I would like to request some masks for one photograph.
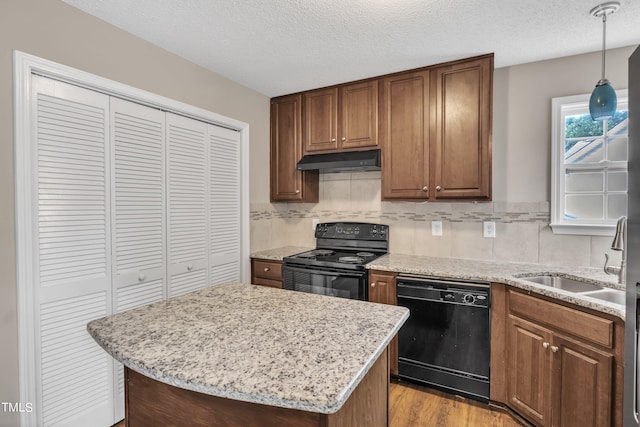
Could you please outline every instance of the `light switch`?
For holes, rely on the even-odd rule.
[[[442,236],[443,234],[442,221],[433,221],[432,220],[431,225],[432,236]]]

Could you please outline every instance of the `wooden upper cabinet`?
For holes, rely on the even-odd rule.
[[[293,201],[318,202],[318,171],[296,171],[296,165],[302,156],[302,98],[301,94],[297,94],[271,99],[271,116],[270,191],[270,198],[271,202],[280,201]]]
[[[319,151],[328,151],[338,149],[338,143],[337,137],[338,130],[337,126],[338,116],[338,90],[335,86],[334,88],[316,90],[304,93],[304,149],[305,153],[311,153]]]
[[[381,80],[379,117],[380,123],[380,135],[382,151],[382,200],[403,199],[425,199],[429,197],[429,170],[430,166],[429,155],[429,132],[430,114],[429,107],[430,77],[429,70],[387,77]]]
[[[436,122],[432,129],[432,146],[435,190],[432,194],[435,199],[460,199],[489,200],[491,196],[492,79],[493,73],[493,56],[480,59],[436,67],[432,71],[432,99]]]
[[[377,119],[378,109],[378,89],[377,80],[363,82],[311,91],[303,93],[304,141],[304,153],[308,154],[324,152],[331,152],[377,146],[377,139],[378,125]]]
[[[380,98],[380,136],[383,153],[382,176],[382,200],[438,201],[443,200],[491,200],[491,149],[493,54],[482,57],[453,62],[419,71],[398,74],[381,79]]]
[[[378,80],[364,82],[346,85],[340,87],[339,122],[339,131],[340,147],[343,149],[354,149],[364,147],[374,147],[378,145]]]

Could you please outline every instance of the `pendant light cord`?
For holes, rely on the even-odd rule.
[[[603,38],[602,59],[602,80],[606,79],[605,78],[605,59],[606,39],[606,22],[607,14],[606,12],[602,14],[603,20]]]

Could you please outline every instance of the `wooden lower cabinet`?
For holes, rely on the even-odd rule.
[[[515,291],[508,291],[507,305],[505,354],[506,404],[535,425],[544,427],[591,426],[604,427],[621,425],[622,380],[622,336],[623,326],[616,321]],[[499,363],[491,368],[501,367]]]
[[[522,415],[539,425],[545,425],[549,423],[551,409],[549,399],[551,392],[551,380],[550,351],[546,347],[551,339],[551,332],[532,323],[511,315],[510,314],[507,329],[509,334],[508,363],[508,404]]]
[[[212,396],[166,384],[125,368],[125,410],[127,427],[172,426],[180,426],[205,427],[209,426],[232,427],[239,426],[320,427],[356,427],[360,426],[389,427],[389,393],[388,356],[385,350],[353,391],[342,407],[336,412],[329,414],[316,413]]]
[[[278,288],[283,288],[282,261],[255,259],[251,259],[251,284],[260,285]]]
[[[369,278],[368,301],[392,305],[397,305],[396,290],[396,277],[397,273],[392,272],[376,271],[369,271]],[[396,335],[388,346],[390,362],[389,365],[391,375],[398,376],[398,338]]]

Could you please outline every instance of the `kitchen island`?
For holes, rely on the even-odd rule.
[[[406,308],[235,283],[209,288],[90,322],[86,328],[97,342],[114,358],[125,365],[126,417],[128,426],[151,425],[388,425],[388,359],[387,346],[409,315]]]

